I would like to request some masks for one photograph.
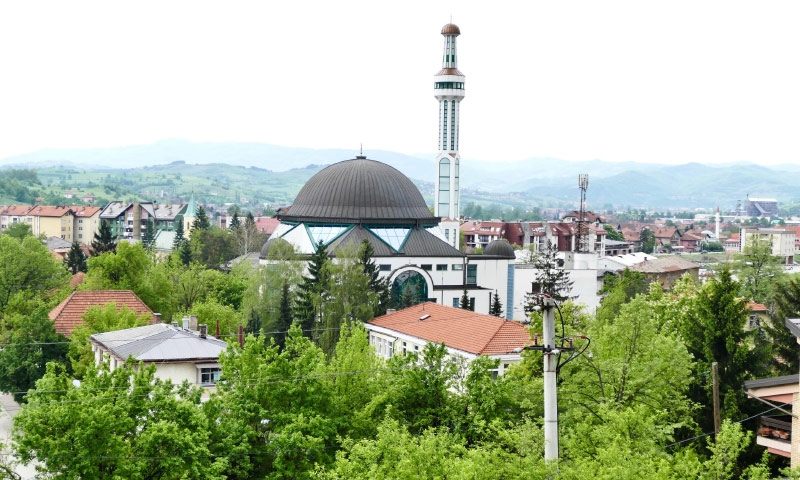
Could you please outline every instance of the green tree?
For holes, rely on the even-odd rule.
[[[292,314],[292,296],[288,282],[284,281],[282,286],[276,327],[277,327],[273,337],[278,346],[282,349],[284,348],[288,331],[293,321]]]
[[[490,307],[489,314],[498,317],[502,317],[503,313],[503,307],[498,293],[495,291],[492,297],[492,302]]]
[[[66,363],[67,341],[63,335],[56,333],[53,321],[49,319],[47,308],[39,308],[31,315],[14,315],[6,316],[3,335],[7,339],[6,343],[0,351],[0,391],[12,393],[17,402],[24,401],[27,393],[45,373],[45,367],[48,362],[55,362]]]
[[[627,268],[618,275],[607,275],[600,293],[605,295],[599,308],[596,315],[599,320],[610,321],[618,315],[623,305],[630,301],[640,294],[646,294],[649,290],[650,281],[647,278],[644,273],[630,270]]]
[[[208,230],[211,226],[207,213],[205,209],[201,204],[197,208],[196,215],[195,219],[192,225],[192,236],[197,231]]]
[[[180,250],[186,240],[185,235],[182,216],[177,216],[174,221],[175,225],[175,236],[173,242],[173,251]]]
[[[77,378],[82,378],[95,362],[95,356],[88,338],[93,334],[113,331],[147,325],[152,321],[151,315],[146,313],[138,315],[123,304],[118,310],[116,303],[112,302],[102,306],[90,306],[82,317],[84,323],[76,328],[70,333],[68,358],[73,371]]]
[[[466,310],[472,310],[472,303],[469,296],[468,290],[464,287],[459,303],[459,308]],[[412,305],[407,305],[410,306]]]
[[[787,375],[794,374],[800,370],[800,346],[798,346],[796,337],[785,327],[784,323],[787,318],[796,318],[800,316],[800,279],[793,277],[776,285],[775,292],[773,296],[775,307],[771,312],[770,321],[766,322],[762,326],[766,334],[766,339],[771,351],[771,357],[782,360],[773,363],[778,375]]]
[[[547,246],[543,249],[533,254],[532,264],[536,270],[535,279],[539,286],[541,292],[548,295],[558,302],[562,302],[568,299],[572,286],[574,282],[570,278],[569,273],[563,267],[563,261],[557,258],[558,251],[557,246],[548,240]],[[525,311],[529,312],[533,310],[533,306],[534,294],[527,294],[526,301]]]
[[[147,303],[145,298],[150,292],[144,291],[144,280],[151,261],[141,244],[132,244],[123,241],[117,247],[116,253],[108,252],[88,259],[88,266],[85,284],[88,289],[103,289],[132,290]]]
[[[762,348],[753,348],[754,331],[745,331],[745,323],[749,317],[748,301],[739,297],[740,285],[733,278],[730,270],[724,267],[716,278],[704,285],[682,317],[679,328],[688,350],[697,363],[695,377],[699,380],[692,388],[690,395],[700,406],[698,420],[704,431],[711,429],[711,411],[712,399],[710,371],[713,362],[718,362],[719,380],[719,392],[721,400],[723,418],[740,419],[747,410],[745,393],[741,386],[745,380],[762,376],[767,361]]]
[[[189,241],[184,240],[181,244],[179,251],[179,257],[182,263],[187,266],[191,264],[193,255]]]
[[[304,332],[310,336],[316,329],[316,324],[322,309],[322,305],[328,294],[330,282],[330,260],[328,256],[326,246],[320,242],[308,261],[307,274],[298,286],[298,296],[294,306],[294,317],[300,324]]]
[[[234,212],[230,223],[230,230],[234,230],[240,226],[239,215],[238,217],[238,212]]]
[[[94,237],[92,242],[90,251],[92,256],[97,256],[108,252],[115,253],[116,251],[117,245],[111,231],[110,224],[105,221],[101,221],[99,227],[99,231],[94,234]]]
[[[231,453],[229,471],[232,478],[308,478],[311,471],[318,465],[328,465],[332,460],[337,428],[331,414],[332,410],[331,395],[324,379],[326,365],[324,353],[303,336],[299,326],[295,325],[290,330],[283,351],[275,344],[267,345],[260,339],[248,336],[242,349],[231,347],[219,357],[222,368],[222,381],[217,384],[217,395],[205,404],[209,418],[218,419],[219,430],[212,436],[215,442]]]
[[[741,294],[747,298],[760,303],[767,303],[772,293],[773,286],[782,280],[785,276],[782,265],[781,257],[772,254],[772,242],[754,235],[749,237],[742,254],[736,256],[737,276],[741,285]]]
[[[36,237],[28,236],[20,240],[8,235],[0,235],[0,313],[3,312],[14,296],[18,295],[27,298],[35,298],[54,288],[64,286],[69,278],[61,262],[53,257],[45,245]]]
[[[77,241],[73,242],[69,251],[64,259],[64,264],[69,272],[74,275],[80,272],[87,272],[87,257],[81,248]]]
[[[363,239],[358,253],[359,257],[358,260],[362,267],[364,275],[369,279],[369,289],[374,293],[377,300],[373,306],[374,316],[380,316],[385,314],[388,307],[391,303],[391,287],[388,278],[382,278],[380,275],[380,270],[373,260],[374,252],[372,244],[367,239]]]
[[[640,239],[638,243],[638,247],[641,252],[648,254],[652,254],[655,248],[655,234],[650,228],[646,227],[641,230],[640,235]]]
[[[624,235],[613,227],[612,225],[605,224],[604,227],[607,233],[606,238],[609,240],[624,242],[625,240]]]
[[[192,259],[203,264],[208,268],[216,269],[220,269],[222,265],[232,259],[236,256],[235,238],[228,230],[217,227],[210,227],[205,229],[199,229],[193,232],[191,240]]]
[[[29,403],[14,420],[16,451],[22,462],[37,461],[39,472],[51,478],[109,478],[226,479],[227,452],[216,449],[208,434],[211,422],[203,413],[200,403],[201,391],[186,384],[179,387],[155,378],[155,366],[136,365],[130,360],[122,367],[109,372],[106,368],[88,371],[80,386],[74,386],[71,377],[53,364],[48,365],[47,373],[29,395]]]
[[[153,218],[150,218],[147,222],[145,231],[144,231],[142,239],[142,243],[144,248],[149,251],[154,247],[155,241],[156,232],[155,225]]]
[[[32,231],[30,225],[24,222],[15,222],[10,225],[2,234],[16,239],[21,240],[28,236],[32,236]]]

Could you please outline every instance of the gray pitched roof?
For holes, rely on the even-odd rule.
[[[212,337],[201,338],[198,334],[165,324],[161,323],[146,326],[95,334],[90,337],[92,341],[106,348],[114,355],[125,360],[130,356],[136,360],[148,362],[160,362],[196,360],[216,361],[222,351],[227,348],[227,343]]]
[[[645,273],[658,273],[680,271],[686,270],[699,269],[700,265],[684,259],[678,256],[668,256],[666,257],[661,257],[654,260],[650,260],[633,265],[628,268],[633,271],[637,271]]]

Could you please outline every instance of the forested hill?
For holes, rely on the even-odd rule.
[[[354,157],[359,151],[294,148],[260,144],[224,143],[200,143],[172,140],[142,146],[98,149],[47,150],[0,160],[0,204],[30,203],[40,195],[47,204],[65,203],[63,193],[72,190],[79,196],[89,192],[101,199],[146,199],[187,198],[192,191],[202,201],[217,204],[235,202],[243,204],[289,204],[307,179],[325,165]],[[590,180],[587,198],[589,208],[599,210],[614,208],[687,209],[697,208],[731,210],[748,196],[774,198],[784,205],[799,202],[796,187],[800,166],[791,165],[769,168],[751,164],[721,165],[686,164],[675,166],[595,161],[589,162],[568,162],[555,159],[535,158],[514,162],[492,162],[464,158],[462,162],[462,203],[497,204],[505,208],[527,208],[546,206],[572,206],[578,202],[577,174],[588,173]],[[432,155],[411,156],[393,152],[364,150],[367,156],[392,165],[414,180],[430,205],[433,200],[435,166]],[[27,177],[19,178],[8,173],[8,168],[37,171],[41,184]]]

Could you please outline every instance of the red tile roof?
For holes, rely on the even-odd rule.
[[[271,217],[257,217],[255,220],[255,224],[258,231],[266,234],[271,235],[280,222],[277,218]]]
[[[767,313],[767,308],[765,305],[751,301],[750,301],[748,305],[749,308],[752,312],[757,313]]]
[[[31,216],[50,217],[61,217],[71,213],[71,207],[65,206],[53,206],[37,205],[27,213]]]
[[[445,306],[430,301],[400,311],[375,318],[367,323],[431,342],[442,343],[449,347],[477,355],[512,354],[514,350],[530,344],[530,333],[519,323],[488,315],[480,314],[467,310]],[[428,315],[423,320],[419,318]]]
[[[116,303],[117,309],[121,311],[123,304],[138,315],[146,313],[152,316],[153,312],[143,301],[130,290],[102,290],[90,291],[75,291],[49,313],[49,318],[54,321],[57,332],[69,337],[72,330],[83,323],[82,315],[92,306],[103,306],[109,303]]]

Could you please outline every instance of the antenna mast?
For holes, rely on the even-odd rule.
[[[578,182],[578,186],[580,190],[580,202],[578,223],[576,236],[575,249],[576,252],[588,252],[588,229],[586,225],[585,210],[586,196],[586,192],[588,188],[588,174],[579,174]]]

